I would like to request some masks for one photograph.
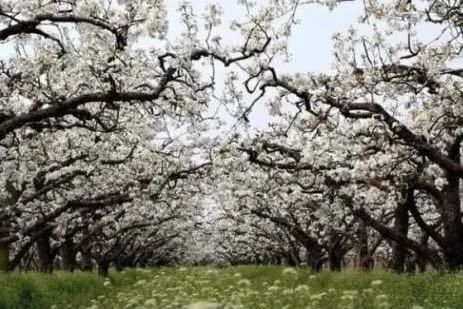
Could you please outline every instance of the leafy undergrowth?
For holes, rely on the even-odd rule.
[[[103,296],[93,301],[91,308],[185,308],[203,309],[224,308],[278,308],[363,308],[405,308],[410,309],[433,308],[463,308],[463,274],[443,275],[436,273],[429,273],[412,276],[397,275],[382,271],[375,271],[369,274],[353,271],[347,271],[340,273],[330,273],[312,274],[306,270],[273,266],[242,266],[221,269],[207,268],[170,268],[154,269],[144,274],[144,278],[134,283],[132,287],[122,290],[108,298]]]
[[[324,272],[319,274],[312,274],[305,269],[274,266],[241,266],[220,269],[203,267],[189,268],[163,268],[147,270],[130,270],[120,273],[112,272],[110,278],[105,280],[93,274],[79,273],[72,274],[59,272],[52,275],[45,275],[33,273],[0,275],[0,308],[164,308],[214,309],[221,308],[279,308],[337,308],[404,308],[411,309],[434,308],[463,308],[463,274],[443,275],[431,272],[413,276],[397,275],[382,271],[367,273],[348,271],[337,273]]]

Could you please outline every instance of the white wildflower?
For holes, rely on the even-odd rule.
[[[309,291],[309,287],[306,285],[300,285],[295,288],[295,292],[305,292]]]
[[[237,282],[238,286],[250,286],[251,284],[250,280],[246,279],[242,279]]]
[[[297,272],[294,268],[293,268],[290,267],[286,268],[282,271],[283,275],[297,276],[298,273]]]
[[[382,284],[384,282],[381,280],[373,280],[371,283],[372,286],[378,286]]]
[[[215,303],[205,302],[196,302],[198,303],[193,303],[186,306],[185,309],[220,309],[220,305]]]

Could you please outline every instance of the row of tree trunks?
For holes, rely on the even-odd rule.
[[[6,242],[0,244],[0,272],[5,272],[12,271],[18,267],[25,267],[25,269],[35,268],[41,272],[49,273],[53,271],[55,258],[59,251],[61,260],[61,269],[72,272],[78,267],[83,271],[93,271],[94,266],[93,257],[93,248],[89,238],[84,237],[85,241],[79,244],[75,243],[72,235],[67,235],[60,247],[54,249],[51,244],[52,231],[53,227],[49,226],[41,230],[36,232],[29,241],[21,247],[14,257],[10,257],[11,244]],[[107,256],[95,259],[98,267],[98,273],[103,276],[108,276],[109,268],[112,262],[117,270],[121,271],[126,266],[146,265],[147,259],[135,251],[128,255],[121,255],[124,246],[115,246],[111,251],[107,252]],[[78,264],[77,260],[77,253],[80,252],[80,260]]]
[[[61,254],[61,269],[72,272],[79,266],[81,271],[92,272],[94,267],[94,261],[92,257],[92,247],[84,247],[80,250],[81,256],[80,264],[77,261],[77,249],[72,239],[67,237],[65,241],[59,249]],[[54,265],[55,255],[51,246],[50,239],[50,232],[41,233],[35,242],[37,251],[29,251],[22,255],[25,258],[30,257],[28,264],[32,262],[35,264],[26,266],[26,270],[31,267],[36,267],[40,272],[51,273],[56,265]],[[97,259],[96,263],[98,274],[102,276],[108,276],[110,264],[114,264],[117,271],[122,271],[124,267],[145,267],[147,264],[147,258],[141,255],[126,256],[117,255],[114,260],[106,258]],[[5,248],[5,257],[4,259],[5,267],[4,271],[12,271],[11,265],[11,261],[8,260],[7,251],[9,247],[6,245],[0,248]]]

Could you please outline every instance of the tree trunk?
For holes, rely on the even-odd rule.
[[[81,251],[81,256],[82,260],[81,263],[81,267],[82,271],[87,272],[91,272],[93,269],[92,257],[91,252],[91,247],[89,248],[83,248]]]
[[[459,190],[459,177],[448,170],[446,176],[448,184],[444,189],[444,198],[441,212],[444,231],[444,235],[447,245],[445,252],[445,256],[447,264],[450,270],[458,270],[463,264],[463,229],[461,221],[461,212]],[[460,163],[460,143],[456,142],[449,151],[449,157],[457,163]]]
[[[418,256],[417,257],[417,263],[418,271],[422,273],[426,271],[427,261],[427,260],[422,257]],[[421,238],[421,240],[420,242],[423,246],[427,247],[428,245],[428,241],[429,237],[430,236],[425,233],[424,233]]]
[[[409,217],[408,212],[411,203],[414,203],[414,191],[410,188],[403,192],[405,200],[398,205],[395,210],[394,225],[394,229],[396,233],[404,237],[408,237],[409,223]],[[391,267],[393,271],[400,273],[404,272],[405,268],[405,264],[407,255],[407,249],[397,242],[393,242],[392,251],[392,256]]]
[[[416,272],[417,260],[415,255],[411,254],[406,257],[404,271],[410,274],[414,274]]]
[[[445,251],[445,256],[448,267],[452,270],[458,270],[461,265],[463,265],[463,252],[462,233],[462,229],[460,216],[459,193],[456,188],[449,188],[454,185],[450,185],[445,194],[442,212],[442,216],[444,229],[444,236],[448,247]]]
[[[365,271],[370,271],[372,268],[372,261],[369,250],[369,243],[367,225],[362,221],[364,220],[359,219],[357,231],[358,246],[359,260],[359,268]]]
[[[294,253],[293,254],[292,250],[289,250],[286,254],[287,264],[290,266],[296,266],[300,264],[298,259]]]
[[[98,274],[103,277],[108,277],[109,273],[109,269],[110,263],[108,261],[104,260],[103,260],[98,263]]]
[[[141,268],[146,268],[147,266],[148,261],[147,260],[145,257],[141,257],[135,265],[137,265]],[[163,266],[165,265],[160,265]]]
[[[343,256],[344,255],[337,253],[339,252],[330,252],[329,255],[329,267],[331,271],[337,272],[341,271]]]
[[[404,235],[397,234],[395,230],[386,226],[373,218],[363,209],[354,209],[354,215],[360,218],[379,233],[380,233],[383,238],[389,241],[399,242],[405,247],[411,250],[416,254],[425,257],[435,268],[440,269],[442,262],[441,258],[437,252],[427,247],[423,247],[420,243],[402,236]]]
[[[114,264],[116,271],[120,272],[122,271],[124,267],[123,266],[123,262],[121,258],[117,258],[115,262],[114,263]]]
[[[64,242],[61,248],[62,264],[62,266],[63,270],[73,272],[76,264],[76,253],[74,247],[74,243],[72,237],[66,237]]]
[[[89,231],[87,226],[84,226],[83,231],[82,229],[83,239],[84,239],[80,246],[81,248],[80,253],[81,251],[81,264],[80,266],[82,271],[86,272],[90,272],[93,270],[92,255],[92,247],[90,243],[89,235]]]
[[[307,263],[310,267],[313,272],[319,272],[322,270],[323,262],[323,256],[322,252],[314,250],[307,253]]]
[[[5,244],[0,244],[0,272],[5,272],[9,270],[9,257],[10,247],[8,243],[3,243]]]
[[[46,273],[52,272],[53,268],[53,258],[51,246],[50,241],[50,231],[45,231],[37,240],[38,257],[39,267],[39,271],[44,272],[48,272]]]
[[[0,246],[0,272],[5,272],[9,271],[9,263],[10,247],[10,243],[6,242],[7,243],[1,243]],[[8,220],[4,218],[0,219],[0,238],[7,237],[9,234],[8,224]],[[0,211],[0,217],[1,215],[2,217],[2,212]],[[2,209],[0,205],[0,210],[1,210]]]

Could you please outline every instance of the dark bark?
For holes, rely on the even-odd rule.
[[[313,250],[307,253],[307,263],[313,272],[320,272],[322,269],[324,261],[323,253],[321,251],[315,250]]]
[[[103,260],[98,263],[98,274],[103,277],[108,277],[109,273],[109,270],[110,262],[106,260]]]
[[[81,270],[87,272],[91,272],[93,269],[92,256],[91,251],[91,247],[83,247],[81,251]]]
[[[408,237],[409,223],[409,218],[408,211],[411,207],[411,205],[414,201],[413,189],[408,189],[403,192],[405,200],[398,205],[395,210],[394,215],[394,229],[398,235],[402,235],[404,238]],[[407,248],[401,244],[397,242],[393,242],[392,249],[392,257],[391,266],[392,270],[396,272],[401,273],[405,271],[405,265],[407,254]]]
[[[442,206],[441,213],[444,230],[444,237],[446,241],[447,247],[444,251],[445,259],[450,270],[458,270],[463,264],[463,227],[461,221],[461,212],[459,190],[459,178],[457,173],[447,170],[446,175],[448,184],[444,189],[444,198]],[[460,164],[460,140],[457,140],[449,151],[449,157],[456,163]]]
[[[342,266],[342,262],[346,253],[352,248],[346,236],[337,232],[333,230],[330,233],[329,240],[325,243],[324,247],[328,255],[328,264],[331,271],[341,271]],[[350,233],[350,227],[347,227],[345,233]]]
[[[419,256],[417,256],[417,263],[418,271],[422,273],[426,271],[427,261],[423,257]],[[427,247],[428,247],[428,241],[429,237],[425,232],[421,238],[420,242],[422,246]]]
[[[424,247],[419,243],[404,236],[399,234],[394,230],[384,225],[380,222],[371,217],[364,209],[354,209],[354,215],[359,218],[360,218],[367,224],[376,230],[384,238],[391,241],[398,242],[402,246],[411,250],[416,254],[424,257],[437,269],[442,269],[442,261],[440,256],[436,251],[426,247]]]
[[[299,258],[296,253],[292,250],[290,248],[285,254],[286,260],[288,265],[291,266],[296,266],[300,264],[300,262]]]
[[[8,243],[3,243],[5,244],[0,244],[0,272],[4,272],[8,271],[10,246]]]
[[[361,220],[362,219],[358,220],[358,226],[356,234],[357,234],[359,258],[359,268],[365,271],[370,271],[372,268],[372,259],[370,255],[369,244],[367,225]]]
[[[47,233],[48,228],[50,227],[45,227],[44,229],[31,236],[30,240],[22,245],[17,251],[15,255],[10,261],[8,265],[8,269],[9,271],[13,271],[21,262],[30,250],[30,249],[37,241],[42,234],[43,233]]]
[[[114,263],[114,264],[116,271],[120,272],[122,271],[124,267],[123,268],[123,264],[121,260],[122,259],[117,259]]]
[[[258,217],[268,219],[277,225],[285,229],[294,237],[296,241],[306,249],[308,253],[307,256],[307,262],[310,267],[316,272],[321,271],[323,264],[324,260],[323,253],[323,247],[320,245],[319,240],[312,236],[301,228],[298,224],[294,224],[290,222],[284,217],[278,217],[269,215],[257,210],[253,210],[252,213],[258,216]]]
[[[82,231],[83,236],[83,240],[81,244],[80,245],[81,261],[81,265],[80,266],[81,270],[85,272],[89,272],[93,270],[92,255],[92,248],[90,244],[91,240],[90,237],[90,233],[87,226],[84,226],[83,230]]]
[[[38,259],[39,265],[39,271],[44,272],[48,272],[46,273],[52,272],[53,268],[53,257],[52,250],[50,242],[50,231],[49,231],[42,233],[40,237],[38,238],[36,243],[37,245]]]
[[[147,258],[143,258],[145,257],[139,259],[136,265],[137,265],[141,268],[146,268],[148,264]],[[168,265],[164,262],[161,262],[161,266]]]
[[[64,242],[61,248],[62,266],[63,270],[73,272],[75,268],[76,262],[76,254],[72,237],[66,237]]]
[[[330,252],[329,255],[329,267],[331,271],[335,271],[336,272],[341,271],[342,266],[343,254],[339,254],[338,252]]]
[[[413,274],[416,272],[417,264],[417,260],[415,255],[409,254],[411,255],[406,256],[404,267],[404,270],[406,273]]]
[[[9,263],[10,247],[10,243],[8,242],[0,242],[0,272],[5,272],[9,270]],[[0,239],[6,238],[9,234],[9,230],[8,226],[9,220],[9,216],[8,214],[1,212],[2,208],[0,206]]]

